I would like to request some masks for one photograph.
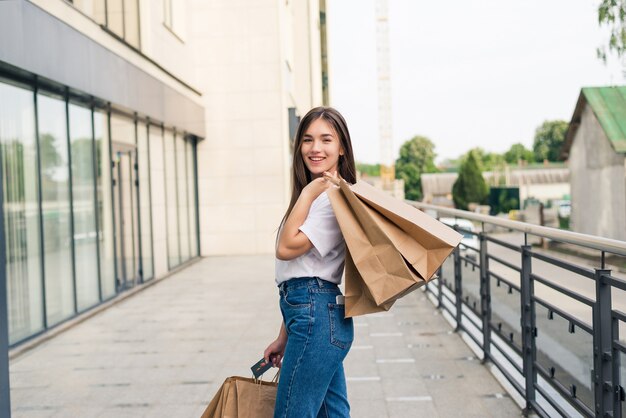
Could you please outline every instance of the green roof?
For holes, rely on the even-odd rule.
[[[583,95],[593,111],[615,151],[619,153],[626,153],[626,86],[583,88],[581,96]]]

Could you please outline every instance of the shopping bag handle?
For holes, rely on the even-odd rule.
[[[281,369],[279,368],[277,372],[274,376],[270,381],[270,383],[278,383],[279,378]],[[254,381],[260,386],[262,381],[262,375],[258,378],[253,377]]]

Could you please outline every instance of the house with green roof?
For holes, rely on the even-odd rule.
[[[582,88],[564,142],[563,153],[569,162],[571,189],[572,210],[570,226],[573,231],[626,241],[626,86]]]

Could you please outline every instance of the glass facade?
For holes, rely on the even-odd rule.
[[[186,165],[186,142],[183,136],[176,136],[176,158],[177,180],[177,193],[178,211],[179,217],[178,221],[179,225],[180,256],[182,261],[187,261],[190,257],[189,232],[188,197],[187,188],[188,183]]]
[[[197,240],[196,194],[195,161],[195,143],[184,135],[165,130],[164,137],[164,178],[166,201],[168,265],[172,268],[198,255]]]
[[[165,130],[163,138],[164,140],[164,165],[165,169],[164,176],[166,204],[167,232],[168,264],[169,268],[177,266],[181,261],[180,257],[179,232],[178,203],[176,159],[175,135],[173,131]]]
[[[115,114],[96,105],[62,97],[7,81],[0,81],[0,145],[3,180],[4,213],[10,345],[14,345],[114,296],[125,288],[166,272],[165,262],[155,271],[155,247],[172,268],[197,255],[197,234],[195,160],[195,142],[170,130],[127,116]],[[165,215],[167,226],[155,238],[153,228],[153,188],[160,199],[159,211]],[[161,160],[153,165],[155,154]]]
[[[191,138],[186,144],[187,150],[187,162],[186,166],[187,170],[188,186],[187,193],[188,191],[189,225],[190,256],[193,257],[199,256],[199,247],[197,223],[197,214],[196,210],[197,206],[196,193],[196,163],[195,144]]]
[[[113,232],[112,187],[110,164],[111,158],[109,143],[109,121],[106,113],[102,111],[94,111],[93,115],[94,127],[94,138],[96,153],[96,194],[97,198],[98,246],[100,266],[100,284],[102,299],[106,300],[115,295],[116,291],[114,239]]]
[[[72,231],[70,207],[70,180],[66,104],[63,100],[37,93],[39,143],[43,229],[44,273],[46,293],[46,312],[48,325],[53,325],[71,316],[75,311],[72,248]]]
[[[137,139],[139,180],[139,204],[140,224],[141,238],[140,236],[141,250],[141,275],[143,282],[154,277],[153,259],[152,255],[153,251],[152,216],[150,173],[151,169],[149,156],[150,154],[148,136],[148,126],[144,123],[138,123],[137,130]]]
[[[134,286],[140,280],[139,257],[139,230],[137,205],[138,201],[138,184],[136,138],[136,126],[134,121],[123,116],[111,115],[111,135],[113,178],[113,208],[115,229],[114,230],[116,250],[118,286],[125,288]]]
[[[98,303],[100,299],[97,238],[96,197],[94,192],[95,178],[95,170],[94,145],[92,127],[92,110],[73,104],[69,104],[69,121],[71,168],[73,215],[73,230],[74,242],[77,306],[79,312]]]
[[[39,191],[35,105],[33,92],[0,82],[0,141],[2,157],[4,212],[7,286],[9,325],[9,340],[10,344],[41,331],[44,327],[41,245],[41,235],[39,213]]]

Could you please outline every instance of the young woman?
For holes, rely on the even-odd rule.
[[[356,172],[351,142],[346,122],[339,112],[330,107],[318,107],[309,111],[299,124],[294,144],[291,201],[278,232],[276,255],[276,281],[279,287],[280,307],[283,319],[278,338],[267,347],[264,353],[265,359],[281,366],[274,418],[337,418],[350,417],[343,363],[353,340],[353,324],[351,318],[345,319],[345,308],[339,288],[345,261],[345,243],[328,198],[325,192],[339,176],[350,183],[356,183]]]

